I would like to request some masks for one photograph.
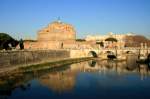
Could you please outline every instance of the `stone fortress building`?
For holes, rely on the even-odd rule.
[[[74,27],[72,25],[64,23],[59,20],[54,22],[53,22],[46,27],[39,31],[38,34],[38,41],[74,41],[76,38],[76,33]]]
[[[37,41],[33,42],[25,42],[25,48],[28,49],[60,49],[65,48],[63,47],[70,48],[72,46],[76,46],[75,44],[76,36],[76,32],[74,28],[71,24],[64,23],[59,20],[55,21],[49,24],[48,26],[44,28],[39,31],[38,30],[37,37]]]

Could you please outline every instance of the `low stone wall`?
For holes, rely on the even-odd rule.
[[[35,50],[33,51],[6,51],[0,52],[0,69],[4,67],[13,66],[28,65],[33,64],[46,62],[50,61],[63,59],[71,57],[70,56],[70,52],[65,50]]]

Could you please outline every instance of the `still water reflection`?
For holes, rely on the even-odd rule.
[[[64,99],[68,98],[69,99],[79,99],[83,98],[88,99],[98,99],[103,98],[101,99],[119,98],[128,99],[128,98],[132,99],[135,98],[139,99],[144,98],[150,98],[150,93],[149,95],[150,87],[150,73],[149,69],[147,65],[140,65],[136,64],[136,62],[131,59],[127,61],[117,62],[111,60],[95,61],[91,60],[91,61],[84,62],[73,64],[66,66],[62,66],[61,68],[57,69],[47,70],[35,71],[27,73],[16,74],[11,77],[5,77],[0,79],[0,99],[39,99],[43,98],[48,99],[52,98],[53,99],[60,99],[58,98]]]

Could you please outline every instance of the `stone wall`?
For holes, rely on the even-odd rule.
[[[37,50],[33,51],[8,51],[0,52],[0,68],[9,66],[13,66],[14,64],[14,66],[21,65],[27,65],[39,63],[46,62],[50,61],[63,59],[71,57],[70,56],[70,52],[65,50]]]

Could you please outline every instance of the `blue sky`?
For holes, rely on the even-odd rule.
[[[111,31],[117,34],[123,33],[132,32],[150,37],[150,0],[0,0],[0,32],[4,32],[8,33],[16,38],[20,38],[21,37],[25,38],[27,37],[36,38],[37,34],[37,31],[46,26],[53,21],[57,20],[58,17],[60,17],[62,21],[68,23],[72,24],[75,28],[77,32],[77,36],[78,38],[82,38],[89,34],[93,35],[97,35],[97,34],[101,35],[106,34]]]

